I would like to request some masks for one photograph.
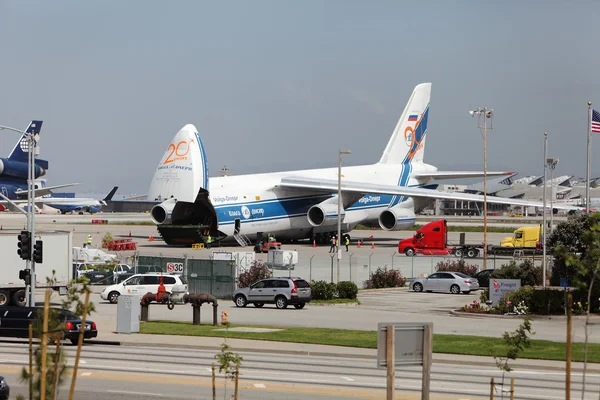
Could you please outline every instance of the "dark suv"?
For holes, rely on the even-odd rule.
[[[266,304],[275,304],[278,309],[286,309],[289,303],[297,309],[302,309],[311,299],[311,289],[309,284],[306,280],[296,277],[285,278],[281,277],[279,278],[270,278],[261,280],[248,287],[237,289],[233,294],[233,300],[237,307],[246,307],[247,304],[252,303],[255,307],[259,308]]]

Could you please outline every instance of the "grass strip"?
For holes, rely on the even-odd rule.
[[[350,330],[322,328],[288,327],[238,325],[231,324],[230,328],[239,327],[270,328],[283,329],[276,332],[239,332],[222,330],[223,326],[214,327],[210,325],[195,326],[185,322],[157,321],[153,321],[140,324],[140,333],[150,334],[178,335],[208,337],[221,337],[286,342],[317,344],[364,348],[377,348],[377,337],[375,331]],[[483,356],[501,355],[506,354],[506,346],[500,338],[458,335],[433,334],[433,351],[437,353]],[[566,347],[565,343],[540,340],[531,340],[531,347],[523,351],[518,358],[522,358],[565,361]],[[588,361],[594,363],[600,363],[600,344],[592,343],[588,345]],[[572,361],[583,361],[584,343],[573,343],[572,350]]]

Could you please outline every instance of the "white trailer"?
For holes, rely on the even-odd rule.
[[[43,240],[43,262],[35,264],[36,288],[51,288],[58,291],[61,295],[66,294],[73,277],[72,248],[72,233],[68,231],[36,231],[35,236],[32,240],[32,248],[36,240]],[[23,305],[26,293],[25,282],[19,278],[19,270],[26,270],[26,261],[20,258],[17,252],[18,236],[21,232],[17,230],[1,230],[0,235],[0,252],[2,256],[0,260],[0,306],[9,305]],[[54,282],[49,284],[46,278],[52,278],[54,270]]]

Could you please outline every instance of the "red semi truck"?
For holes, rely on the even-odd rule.
[[[457,257],[475,258],[483,251],[483,243],[479,244],[469,244],[449,245],[447,239],[448,232],[446,220],[437,220],[425,225],[418,230],[412,238],[404,239],[399,242],[398,249],[399,253],[403,253],[408,256],[413,256],[418,254],[427,255],[453,255]],[[541,247],[525,247],[522,245],[518,247],[504,243],[504,246],[488,246],[488,254],[505,255],[510,255],[514,254],[515,250],[521,250],[525,254],[537,254],[541,252]],[[515,236],[520,232],[531,228],[520,228],[515,231]],[[519,243],[516,238],[512,243]],[[508,241],[509,237],[502,242]]]

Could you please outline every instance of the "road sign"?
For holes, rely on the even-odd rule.
[[[430,388],[430,375],[432,360],[432,341],[433,323],[378,323],[378,330],[377,357],[377,366],[387,368],[387,382],[386,399],[391,400],[395,398],[395,366],[419,365],[423,366],[422,373],[422,381],[421,400],[429,400]]]
[[[498,279],[490,278],[489,283],[489,300],[492,301],[492,306],[496,306],[501,301],[502,297],[507,295],[508,293],[519,290],[521,286],[521,279]]]
[[[180,274],[183,273],[183,263],[167,263],[167,272],[170,273]]]

